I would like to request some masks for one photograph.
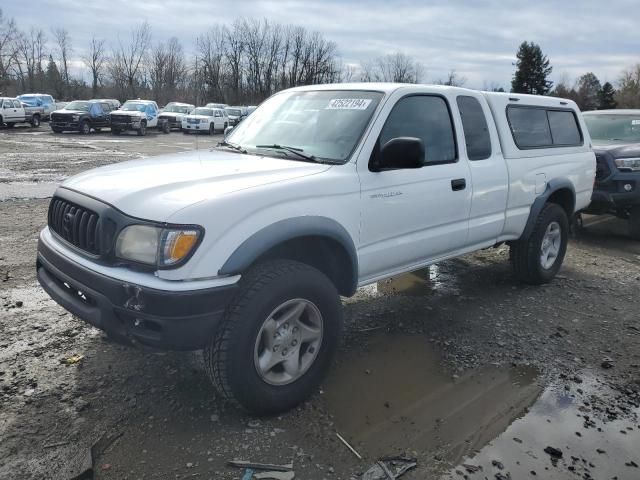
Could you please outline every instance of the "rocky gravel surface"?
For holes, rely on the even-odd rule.
[[[112,344],[99,331],[70,316],[38,287],[34,268],[38,231],[45,225],[48,198],[32,185],[51,184],[86,168],[146,155],[189,149],[180,134],[110,142],[108,135],[55,137],[48,132],[19,129],[0,133],[0,199],[0,264],[0,478],[128,478],[242,478],[243,470],[226,465],[232,459],[293,465],[297,479],[358,479],[381,454],[416,457],[418,466],[402,478],[640,478],[639,422],[640,404],[640,243],[630,240],[616,220],[586,219],[587,228],[572,239],[564,266],[555,282],[539,288],[517,284],[510,272],[507,247],[486,250],[361,289],[354,298],[345,299],[346,332],[341,351],[323,388],[306,404],[279,417],[253,418],[220,402],[205,377],[200,354],[144,351]],[[364,459],[359,460],[335,434],[340,433]]]

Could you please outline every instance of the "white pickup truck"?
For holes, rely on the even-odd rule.
[[[17,98],[0,97],[0,125],[4,124],[6,127],[11,128],[16,124],[25,123],[29,123],[33,127],[39,127],[44,114],[44,108],[36,106],[32,107],[24,104]]]
[[[570,217],[590,203],[596,166],[589,135],[577,106],[572,101],[548,97],[480,92],[453,87],[374,83],[313,86],[290,89],[272,96],[213,149],[145,159],[102,167],[70,178],[59,187],[50,203],[47,226],[40,234],[36,271],[42,287],[66,309],[120,341],[169,349],[204,349],[208,374],[220,394],[259,414],[287,410],[302,401],[316,389],[328,368],[339,341],[342,323],[340,296],[351,296],[362,286],[446,259],[507,242],[516,277],[532,285],[550,281],[561,267],[567,246]]]

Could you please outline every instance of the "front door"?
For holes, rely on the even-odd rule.
[[[402,97],[393,107],[382,129],[372,156],[389,140],[400,137],[420,138],[424,142],[426,154],[423,167],[416,169],[404,169],[376,172],[358,167],[361,184],[362,219],[359,251],[361,284],[399,271],[420,266],[463,248],[467,240],[469,215],[471,202],[471,182],[468,162],[459,156],[456,135],[448,101],[444,96],[419,94]]]

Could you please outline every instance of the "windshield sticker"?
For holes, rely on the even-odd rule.
[[[631,123],[631,125],[640,125],[640,120],[632,120]]]
[[[372,100],[371,99],[355,98],[339,98],[330,100],[329,105],[324,109],[356,110],[366,110]]]

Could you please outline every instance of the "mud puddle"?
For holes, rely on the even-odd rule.
[[[425,268],[412,272],[399,275],[361,288],[359,293],[367,297],[375,297],[389,295],[416,296],[417,297],[437,293],[452,293],[457,294],[460,290],[458,279],[455,274],[453,264],[448,262],[443,264],[435,264]]]
[[[640,427],[638,420],[640,409],[636,400],[630,399],[625,392],[615,392],[594,378],[585,377],[584,384],[569,390],[555,386],[547,387],[525,416],[517,420],[502,433],[471,458],[467,458],[445,475],[443,479],[460,478],[462,474],[470,478],[518,479],[523,478],[568,479],[572,478],[634,480],[640,479]]]
[[[534,402],[542,390],[537,381],[538,371],[528,367],[513,368],[492,366],[457,377],[445,374],[439,352],[432,346],[427,337],[420,335],[386,335],[371,336],[364,350],[347,352],[332,371],[324,387],[326,403],[335,420],[337,430],[364,456],[371,459],[387,455],[408,453],[415,455],[424,462],[436,452],[442,452],[443,458],[454,464],[473,451],[481,448],[503,431]]]

